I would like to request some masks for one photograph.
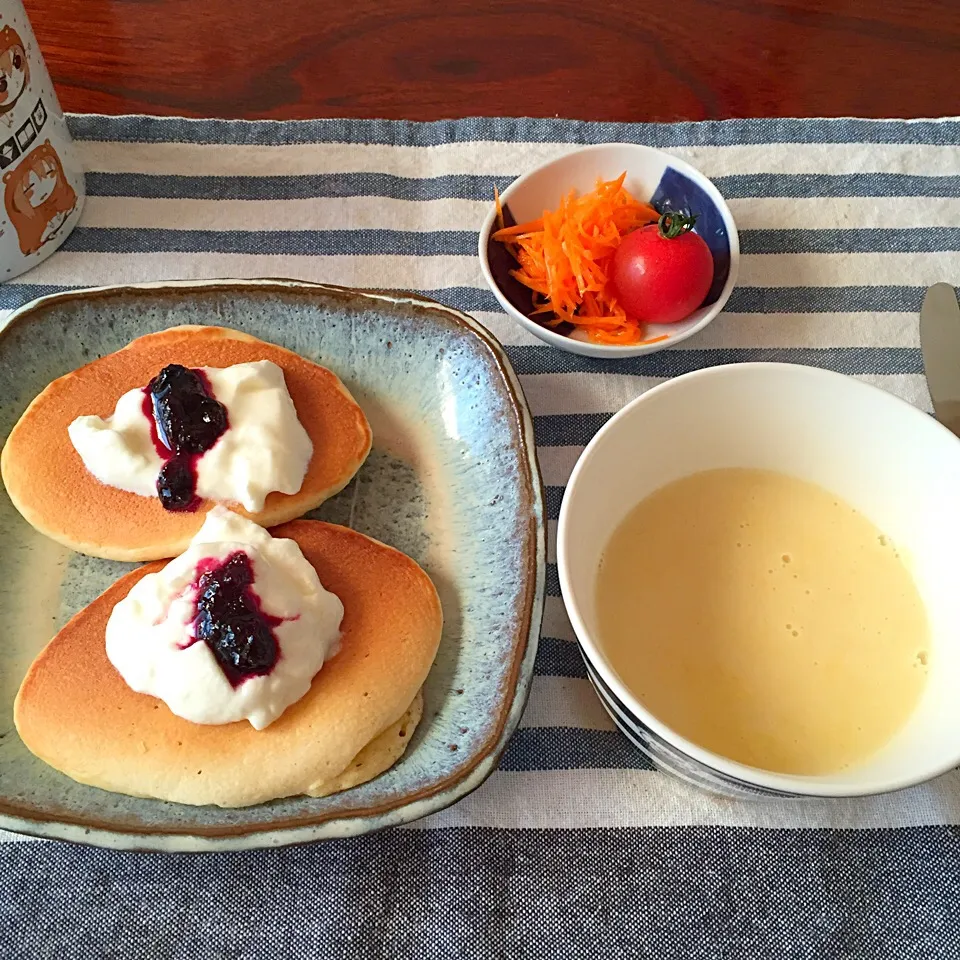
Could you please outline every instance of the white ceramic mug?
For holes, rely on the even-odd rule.
[[[0,212],[0,283],[23,273],[51,255],[64,241],[78,221],[85,196],[83,172],[39,47],[20,0],[0,0],[0,175],[3,187],[3,203]]]

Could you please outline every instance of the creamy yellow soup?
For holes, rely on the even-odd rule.
[[[697,473],[670,484],[643,500],[616,529],[600,561],[596,589],[600,646],[625,684],[656,717],[688,740],[737,761],[779,773],[823,775],[856,765],[886,743],[905,722],[919,701],[929,670],[929,629],[924,604],[895,544],[850,505],[816,485],[774,472],[750,469],[723,469]]]

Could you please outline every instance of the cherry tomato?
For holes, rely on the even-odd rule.
[[[635,230],[623,239],[614,256],[612,279],[620,302],[628,314],[644,322],[668,324],[683,320],[701,305],[712,283],[714,267],[711,253],[703,238],[690,231],[696,218],[666,212],[658,222]]]

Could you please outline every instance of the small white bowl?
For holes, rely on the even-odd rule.
[[[838,797],[887,792],[923,782],[960,765],[960,439],[920,410],[872,386],[832,372],[789,364],[750,363],[704,369],[661,384],[625,407],[596,434],[576,464],[563,499],[558,526],[558,567],[562,594],[596,690],[621,730],[660,767],[720,792]],[[890,742],[860,765],[828,776],[798,776],[773,773],[737,763],[684,739],[648,711],[623,683],[597,643],[596,574],[599,558],[616,526],[639,501],[671,481],[706,469],[745,466],[775,470],[815,483],[845,499],[897,542],[907,558],[927,610],[931,627],[929,679],[916,710]]]
[[[736,283],[740,257],[738,232],[727,204],[711,181],[690,165],[658,149],[642,145],[614,143],[584,147],[538,167],[515,180],[501,195],[501,201],[517,223],[538,218],[548,209],[554,209],[572,188],[583,194],[594,189],[598,178],[614,179],[626,171],[625,187],[639,200],[651,202],[659,209],[693,212],[699,216],[695,231],[705,238],[714,256],[715,280],[704,304],[683,321],[671,324],[648,324],[648,339],[664,335],[669,338],[656,343],[628,346],[596,344],[552,331],[525,315],[530,308],[530,291],[513,279],[508,271],[516,265],[503,244],[490,239],[495,228],[496,212],[493,204],[480,230],[478,252],[484,277],[503,309],[528,331],[550,345],[574,353],[593,357],[622,358],[651,353],[676,345],[704,328],[724,307]]]

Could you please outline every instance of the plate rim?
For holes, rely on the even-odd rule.
[[[510,737],[516,729],[529,695],[545,600],[546,558],[545,495],[533,432],[533,420],[519,380],[500,342],[481,324],[464,312],[414,292],[366,289],[287,278],[211,278],[105,285],[51,293],[37,298],[16,309],[0,332],[0,338],[36,319],[51,306],[72,301],[140,293],[251,289],[331,294],[345,298],[412,306],[443,314],[465,333],[478,339],[494,363],[506,388],[520,440],[522,479],[529,488],[532,505],[528,529],[533,546],[528,563],[521,622],[511,670],[504,684],[505,705],[493,730],[466,768],[421,790],[366,808],[322,815],[308,822],[284,826],[265,824],[262,828],[232,832],[124,830],[77,820],[7,812],[0,800],[0,829],[40,839],[55,839],[119,850],[147,852],[199,852],[271,848],[360,835],[411,822],[449,807],[482,785],[492,773]]]

